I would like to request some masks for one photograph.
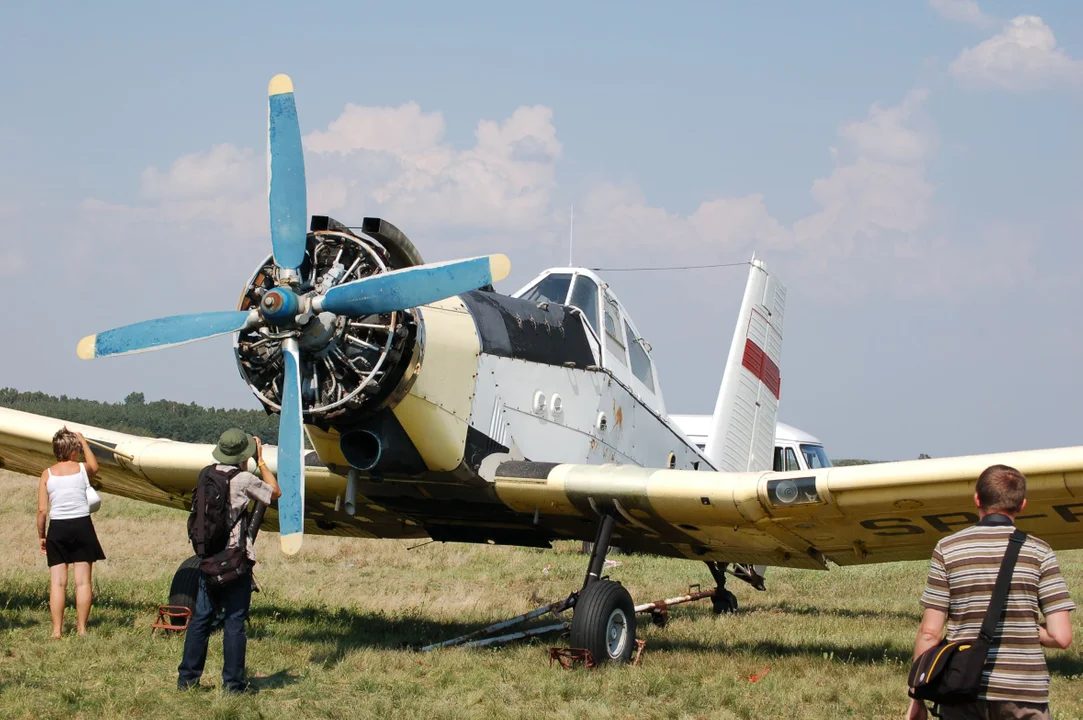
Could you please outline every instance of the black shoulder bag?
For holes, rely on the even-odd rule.
[[[932,702],[937,706],[959,704],[976,699],[990,648],[993,644],[996,628],[1005,610],[1013,572],[1022,546],[1027,536],[1025,532],[1017,529],[1010,536],[1006,552],[1003,558],[989,606],[984,617],[978,638],[971,640],[942,641],[918,657],[913,664],[908,677],[909,697]]]

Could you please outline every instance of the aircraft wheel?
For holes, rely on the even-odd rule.
[[[187,607],[194,614],[196,606],[200,573],[199,565],[201,560],[199,556],[193,555],[182,562],[175,573],[171,584],[168,605]],[[175,625],[184,625],[183,618],[171,618],[171,623]]]
[[[636,645],[636,617],[631,596],[621,584],[608,580],[595,580],[580,593],[574,609],[569,643],[571,647],[588,649],[597,664],[609,662],[624,663],[631,659]]]
[[[712,599],[713,613],[716,615],[736,613],[738,609],[738,601],[735,595],[731,592],[721,588]]]

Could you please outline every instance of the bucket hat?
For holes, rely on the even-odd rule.
[[[223,432],[212,454],[215,460],[226,465],[239,465],[245,462],[255,454],[256,444],[254,438],[239,428],[230,428]]]

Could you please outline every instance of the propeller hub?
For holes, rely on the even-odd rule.
[[[296,294],[287,288],[278,287],[266,293],[260,303],[260,311],[263,318],[274,325],[282,325],[294,320],[300,311],[300,301]]]

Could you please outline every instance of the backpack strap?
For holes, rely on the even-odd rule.
[[[234,478],[244,470],[235,466],[222,473],[226,478],[227,484],[227,500],[228,512],[232,512],[232,492],[231,483]],[[248,509],[246,504],[245,508],[230,525],[230,535],[235,527],[244,519],[246,524],[242,527],[242,540],[246,533]]]
[[[206,539],[205,534],[206,486],[204,479],[207,473],[215,467],[212,465],[206,467],[201,471],[197,484],[196,495],[194,500],[195,508],[195,521],[193,529],[194,539],[196,546],[196,554],[200,557],[204,556]]]
[[[980,639],[989,646],[993,646],[994,634],[997,626],[1005,610],[1013,572],[1021,549],[1027,537],[1024,531],[1017,529],[1009,536],[1007,548],[1000,567],[991,600],[983,621],[979,635]]]

